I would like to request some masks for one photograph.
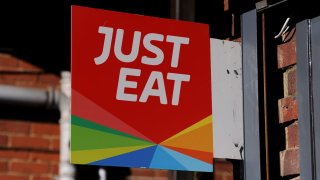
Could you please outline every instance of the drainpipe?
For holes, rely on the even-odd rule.
[[[14,86],[6,85],[0,85],[0,102],[4,104],[21,105],[25,105],[37,107],[41,107],[45,106],[49,108],[56,107],[58,106],[60,93],[58,90],[51,88],[45,89],[41,89],[27,88]]]
[[[59,108],[61,116],[59,121],[60,125],[60,153],[59,176],[55,179],[60,180],[74,180],[75,169],[73,165],[70,164],[69,146],[70,138],[70,105],[71,89],[70,72],[65,71],[61,73],[61,78],[60,82],[61,86],[61,89],[47,88],[49,89],[40,89],[20,87],[7,85],[0,85],[0,104],[6,104],[38,107]]]

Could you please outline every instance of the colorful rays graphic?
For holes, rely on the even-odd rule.
[[[171,169],[189,171],[196,171],[213,172],[213,167],[212,163],[213,157],[213,147],[210,141],[212,137],[212,119],[211,115],[181,131],[177,133],[157,145],[137,130],[131,127],[125,123],[77,92],[73,92],[77,100],[82,102],[72,103],[76,106],[80,105],[83,107],[73,107],[74,111],[71,119],[71,162],[75,164],[85,164],[107,166],[134,167],[141,168],[167,169]],[[78,109],[86,109],[81,111]]]

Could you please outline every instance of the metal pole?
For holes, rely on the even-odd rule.
[[[300,173],[301,179],[316,180],[320,180],[320,137],[320,120],[319,122],[320,114],[320,83],[319,79],[320,73],[320,65],[319,61],[320,57],[320,43],[319,45],[320,37],[320,17],[303,21],[297,24],[297,70],[298,100],[299,104],[298,108],[299,130],[300,158]]]
[[[180,0],[171,0],[171,18],[176,19],[180,19]]]
[[[265,148],[266,154],[265,152],[266,176],[266,180],[268,180],[270,179],[269,170],[269,164],[270,166],[269,159],[269,144],[268,136],[269,138],[268,123],[268,104],[267,95],[268,97],[267,90],[267,66],[266,47],[266,34],[265,29],[266,31],[265,24],[265,15],[263,12],[261,16],[262,26],[262,47],[263,45],[262,51],[263,71],[263,89],[264,113],[264,130],[265,144]]]
[[[315,164],[314,168],[316,180],[320,180],[320,77],[320,24],[320,17],[318,17],[311,20],[311,30],[312,34],[311,35],[312,45],[311,49],[312,53],[312,77],[314,77],[312,80],[313,88],[312,86],[313,96],[313,101],[314,125],[313,129],[314,131],[314,148],[315,156],[314,154]]]
[[[309,77],[310,71],[309,67],[310,59],[310,45],[309,32],[310,30],[309,25],[310,21],[307,20],[297,24],[297,70],[298,100],[299,104],[298,108],[299,130],[300,157],[301,179],[315,180],[313,176],[312,165],[313,160],[312,153],[312,149],[311,130],[310,132],[311,124],[311,119],[310,112],[311,114],[310,99],[311,96],[310,91],[310,84]]]
[[[244,13],[241,17],[242,39],[243,81],[243,88],[244,118],[244,176],[246,180],[261,180],[260,143],[259,105],[258,80],[258,66],[257,43],[257,13],[255,9]]]
[[[1,103],[18,105],[23,105],[39,107],[43,106],[55,108],[58,107],[59,102],[59,91],[52,88],[44,89],[28,88],[9,85],[0,85],[0,101]]]

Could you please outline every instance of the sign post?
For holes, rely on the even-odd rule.
[[[72,6],[72,93],[71,162],[75,164],[81,164],[179,170],[212,172],[213,168],[212,163],[213,157],[211,93],[210,47],[208,25],[116,12],[76,6]]]

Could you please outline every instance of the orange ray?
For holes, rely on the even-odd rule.
[[[187,149],[199,151],[209,152],[212,153],[213,151],[213,145],[212,136],[213,138],[212,129],[212,123],[208,123],[203,126],[199,127],[181,135],[172,137],[160,143],[160,145],[173,147]]]
[[[184,154],[200,160],[208,163],[211,164],[213,163],[213,154],[210,152],[206,152],[193,150],[180,148],[168,146],[164,146],[168,148]]]

